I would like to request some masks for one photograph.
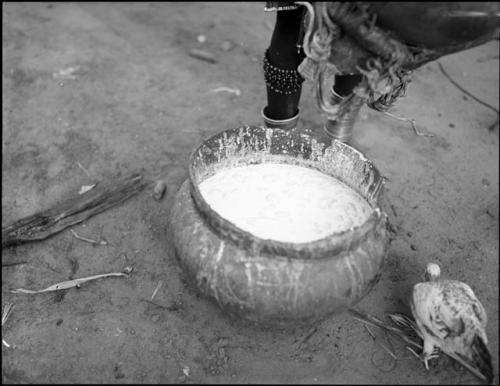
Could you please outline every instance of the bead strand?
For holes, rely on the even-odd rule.
[[[304,81],[304,79],[296,69],[292,70],[282,69],[274,66],[269,62],[268,55],[268,50],[265,51],[263,63],[264,74],[266,85],[275,92],[288,95],[292,94],[300,90],[301,85]]]

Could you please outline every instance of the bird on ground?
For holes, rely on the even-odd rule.
[[[429,263],[426,268],[425,276],[426,281],[414,285],[411,301],[411,310],[416,323],[417,331],[423,340],[423,351],[418,357],[423,360],[427,369],[429,360],[437,357],[440,350],[459,362],[470,371],[490,384],[493,379],[493,371],[491,355],[487,347],[487,337],[486,332],[487,316],[484,308],[469,285],[456,280],[448,280],[440,279],[440,268],[437,264]]]

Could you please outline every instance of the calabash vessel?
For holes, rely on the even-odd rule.
[[[217,303],[226,313],[259,323],[272,325],[303,324],[311,323],[343,311],[358,302],[372,289],[379,279],[389,244],[388,219],[380,204],[383,191],[384,179],[370,160],[357,150],[339,141],[325,142],[306,131],[273,129],[251,126],[246,126],[222,131],[206,140],[191,154],[189,162],[189,176],[177,193],[169,218],[169,231],[179,263],[187,277],[202,293]],[[259,238],[220,216],[204,199],[199,188],[201,182],[221,170],[234,167],[265,162],[280,163],[312,168],[338,179],[360,194],[373,208],[369,218],[359,226],[310,242],[294,243]]]

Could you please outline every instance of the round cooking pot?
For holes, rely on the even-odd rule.
[[[308,133],[250,126],[246,126],[223,131],[207,139],[191,154],[189,162],[189,178],[183,183],[176,196],[169,219],[169,231],[179,263],[189,280],[205,295],[216,302],[226,313],[259,323],[272,325],[303,324],[321,320],[335,313],[339,313],[361,300],[378,282],[389,242],[387,216],[378,204],[383,192],[383,178],[373,164],[357,150],[341,142],[324,143]],[[364,197],[373,210],[366,222],[359,226],[339,233],[333,233],[322,239],[304,243],[290,243],[259,238],[228,221],[211,208],[200,193],[199,184],[222,169],[265,162],[279,163],[309,167],[339,179]]]

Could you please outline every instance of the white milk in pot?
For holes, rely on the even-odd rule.
[[[277,241],[298,243],[309,242],[323,238],[335,232],[343,231],[360,225],[366,221],[372,212],[372,208],[362,196],[339,180],[311,168],[277,163],[264,163],[237,167],[221,171],[203,181],[199,186],[202,195],[209,205],[223,217],[242,229],[264,239],[272,239]]]

